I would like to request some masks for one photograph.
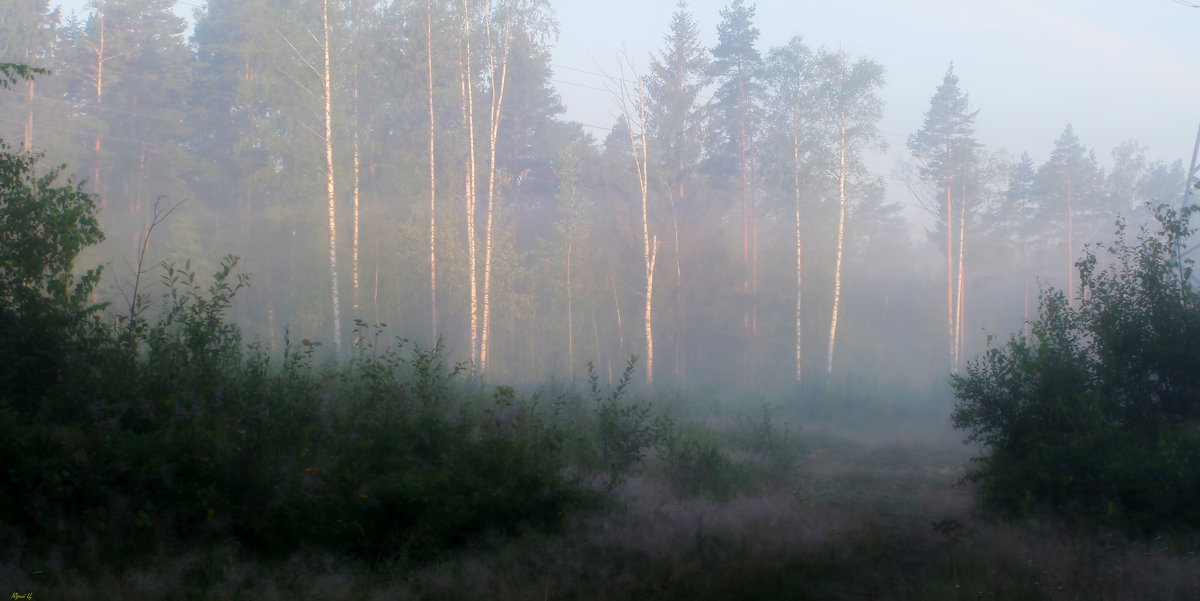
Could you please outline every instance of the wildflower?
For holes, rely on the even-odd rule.
[[[311,473],[316,471],[318,469],[315,467],[309,467],[305,468],[305,470],[306,473]]]

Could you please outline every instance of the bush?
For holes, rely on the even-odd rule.
[[[448,366],[442,345],[380,348],[381,331],[357,320],[355,347],[348,361],[317,372],[312,363],[318,342],[285,340],[282,364],[273,367],[269,353],[243,343],[239,329],[227,319],[236,294],[251,282],[236,270],[238,257],[228,255],[206,285],[187,264],[162,263],[160,304],[135,286],[128,312],[104,318],[103,307],[89,300],[99,272],[74,279],[71,264],[81,249],[100,240],[93,199],[77,185],[55,186],[58,170],[36,174],[36,155],[10,153],[0,144],[0,466],[0,547],[50,555],[63,551],[76,569],[95,570],[183,545],[235,539],[251,551],[276,556],[307,546],[352,554],[365,559],[427,560],[489,534],[562,524],[565,511],[584,496],[564,474],[558,433],[531,400],[518,399],[513,388],[498,387],[489,412],[480,412],[477,385],[456,383],[463,366]],[[626,416],[616,410],[613,436],[622,434]],[[614,461],[626,461],[628,449],[613,449]]]
[[[1156,233],[1143,228],[1134,244],[1126,241],[1123,224],[1118,224],[1116,243],[1106,247],[1105,264],[1090,246],[1079,263],[1080,288],[1075,308],[1069,305],[1064,294],[1050,289],[1042,294],[1040,315],[1029,336],[1012,336],[1004,348],[994,348],[968,365],[965,375],[951,376],[957,400],[952,419],[956,428],[968,430],[967,442],[981,442],[986,449],[971,477],[980,482],[984,504],[1010,514],[1040,506],[1065,515],[1116,521],[1145,533],[1175,526],[1200,527],[1200,512],[1193,500],[1200,497],[1200,346],[1200,298],[1193,287],[1191,260],[1177,261],[1191,231],[1188,225],[1189,208],[1179,215],[1163,205],[1156,212],[1160,226]]]

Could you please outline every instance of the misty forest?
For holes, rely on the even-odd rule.
[[[1200,302],[1188,257],[1191,175],[1183,160],[1157,161],[1135,136],[1113,149],[1092,149],[1068,123],[1045,133],[1046,160],[993,148],[975,135],[976,107],[947,54],[944,78],[930,82],[923,126],[905,134],[903,167],[879,169],[887,61],[793,40],[763,48],[752,3],[730,0],[710,37],[681,0],[651,57],[631,57],[615,44],[593,65],[557,66],[550,56],[559,31],[549,0],[205,0],[184,20],[171,0],[91,0],[81,15],[35,0],[0,5],[0,578],[16,593],[58,598],[245,599],[449,598],[674,599],[1179,599],[1200,594]],[[559,90],[582,72],[603,77],[611,124],[567,121]]]

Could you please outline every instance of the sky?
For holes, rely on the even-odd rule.
[[[868,160],[868,165],[887,180],[889,201],[904,204],[906,217],[919,225],[925,218],[900,179],[911,158],[905,146],[909,135],[921,127],[931,98],[951,63],[977,117],[977,139],[989,149],[1016,157],[1027,151],[1037,164],[1045,160],[1068,122],[1104,167],[1111,163],[1111,150],[1130,138],[1147,147],[1148,159],[1190,162],[1200,120],[1200,71],[1194,67],[1200,47],[1200,9],[1185,0],[820,0],[761,0],[755,4],[761,54],[799,35],[811,48],[824,47],[875,60],[885,68],[885,111],[880,127],[889,148]],[[649,56],[663,48],[676,0],[560,0],[554,4],[562,33],[554,51],[555,83],[567,107],[566,118],[584,123],[601,140],[618,112],[610,95],[594,88],[605,88],[604,72],[616,74],[623,54],[628,54],[641,74],[648,70]],[[688,7],[700,30],[701,43],[715,46],[720,11],[731,0],[689,0]]]
[[[853,56],[872,58],[885,68],[885,115],[880,125],[890,149],[868,161],[877,172],[894,180],[907,158],[907,136],[921,127],[929,101],[951,62],[977,114],[977,139],[991,150],[1007,150],[1013,157],[1028,151],[1037,163],[1046,159],[1064,127],[1070,122],[1083,143],[1094,150],[1102,165],[1109,163],[1111,150],[1130,138],[1147,147],[1149,159],[1190,161],[1200,117],[1200,73],[1194,67],[1200,45],[1200,11],[1187,0],[908,0],[762,0],[755,3],[760,53],[800,35],[810,47],[841,49]],[[553,50],[554,83],[567,108],[566,119],[582,122],[600,140],[614,120],[617,109],[600,72],[617,74],[622,55],[628,56],[639,73],[646,73],[650,55],[663,47],[676,0],[551,0],[561,31]],[[719,12],[730,0],[690,0],[688,7],[700,29],[701,43],[714,46]],[[62,1],[64,11],[81,10],[86,0]],[[199,0],[177,5],[179,14],[189,15]]]
[[[1028,150],[1036,161],[1047,157],[1054,141],[1069,121],[1085,144],[1094,148],[1103,163],[1117,143],[1132,137],[1150,149],[1151,158],[1189,160],[1200,118],[1200,73],[1190,66],[1200,48],[1200,11],[1171,0],[1010,0],[988,2],[953,0],[775,0],[756,3],[760,53],[800,35],[810,47],[841,49],[853,56],[871,58],[885,67],[885,116],[880,128],[901,152],[908,135],[921,126],[930,99],[952,61],[973,108],[978,109],[977,132],[981,143],[1017,154]],[[674,0],[606,0],[602,2],[561,0],[554,5],[562,33],[554,52],[557,85],[568,108],[567,117],[597,126],[610,126],[615,112],[609,95],[590,88],[603,87],[605,78],[581,71],[615,73],[623,50],[644,73],[650,54],[661,49],[675,6]],[[729,0],[690,0],[689,8],[700,29],[702,44],[715,45],[719,12]]]

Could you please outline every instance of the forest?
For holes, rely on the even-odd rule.
[[[19,2],[5,8],[0,55],[52,73],[0,93],[3,139],[40,151],[98,196],[106,241],[82,257],[81,264],[106,266],[105,295],[127,305],[135,274],[171,257],[210,272],[225,253],[237,254],[254,282],[233,309],[248,336],[280,349],[285,332],[322,343],[321,352],[346,352],[354,320],[387,325],[391,334],[431,344],[442,338],[454,357],[498,381],[579,378],[590,360],[610,379],[632,353],[641,358],[641,378],[672,388],[688,383],[775,391],[799,381],[856,381],[852,374],[871,372],[882,382],[923,391],[985,347],[985,332],[1008,331],[1029,318],[1042,283],[1073,290],[1071,271],[1085,243],[1108,238],[1118,212],[1137,224],[1151,220],[1144,204],[1175,201],[1185,185],[1182,162],[1147,161],[1147,149],[1131,141],[1098,157],[1065,122],[1045,163],[990,152],[974,135],[975,109],[951,65],[942,82],[932,82],[924,128],[908,134],[913,168],[900,199],[885,197],[884,173],[870,173],[864,159],[884,142],[879,132],[885,71],[878,61],[793,41],[784,47],[758,49],[753,6],[734,1],[721,14],[716,47],[704,48],[688,6],[680,5],[645,73],[613,69],[608,94],[619,117],[604,140],[595,140],[577,123],[564,122],[549,52],[557,27],[548,2],[207,2],[190,32],[169,1],[105,0],[80,17],[48,9],[49,2]],[[898,201],[918,203],[935,221],[923,236],[902,218]],[[148,224],[178,204],[140,253]]]
[[[27,589],[86,599],[90,590],[154,598],[360,598],[474,598],[500,590],[499,598],[1093,598],[1168,598],[1200,591],[1195,561],[1199,462],[1197,357],[1183,349],[1200,329],[1187,249],[1189,176],[1182,161],[1156,160],[1133,138],[1099,155],[1065,122],[1044,162],[989,147],[974,131],[978,113],[948,54],[919,129],[906,133],[903,173],[872,170],[883,136],[886,62],[804,42],[761,48],[754,5],[732,0],[718,13],[715,45],[707,48],[689,4],[680,0],[644,73],[628,55],[603,76],[615,118],[601,140],[565,115],[551,52],[559,28],[548,0],[207,0],[184,20],[171,0],[92,0],[82,16],[33,0],[0,6],[0,286],[0,454],[7,469],[0,492],[0,574]],[[1113,566],[1166,577],[1120,580]]]

